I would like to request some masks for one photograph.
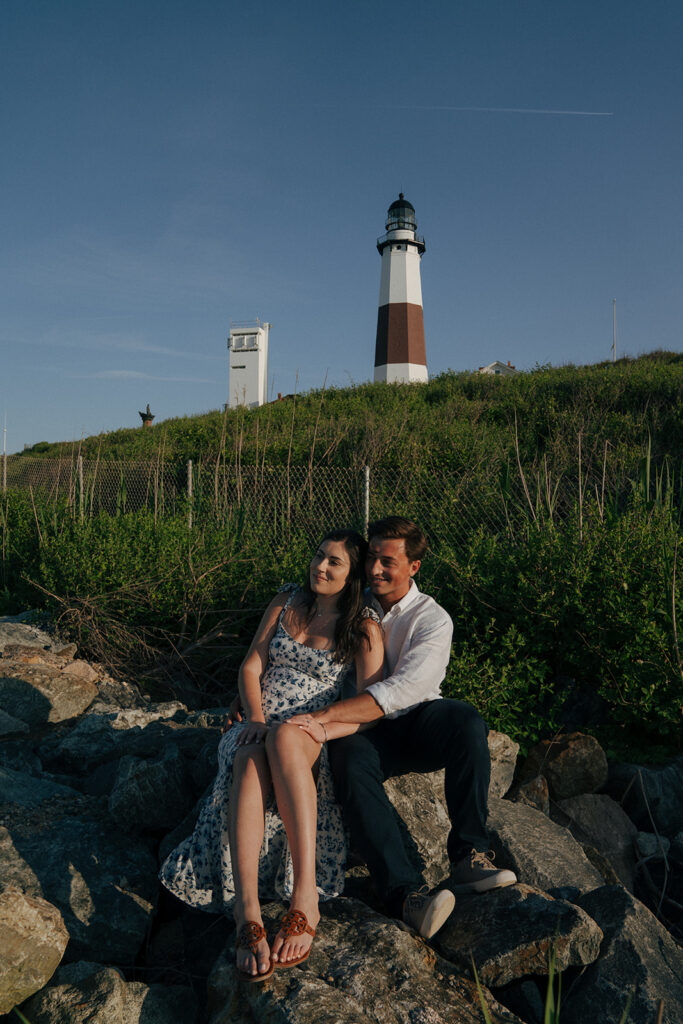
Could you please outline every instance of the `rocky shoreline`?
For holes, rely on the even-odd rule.
[[[250,1024],[254,1022],[376,1022],[380,1024],[472,1024],[483,1020],[472,970],[473,957],[493,1021],[541,1024],[551,948],[563,977],[562,1024],[617,1023],[632,990],[630,1024],[679,1024],[683,1019],[683,758],[659,770],[622,765],[611,768],[595,739],[576,733],[539,746],[519,765],[517,744],[501,733],[491,733],[490,833],[497,864],[516,870],[520,884],[483,896],[459,897],[452,918],[429,944],[381,911],[363,865],[349,866],[345,896],[325,903],[311,957],[301,968],[277,971],[263,986],[238,983],[234,970],[232,921],[185,908],[160,891],[156,871],[168,851],[191,830],[201,799],[212,779],[225,708],[193,710],[178,702],[152,703],[133,684],[119,681],[29,622],[0,623],[0,1010],[12,1022],[16,1005],[32,1024],[103,1022],[110,1024]],[[395,779],[386,784],[398,816],[411,836],[410,851],[432,886],[446,877],[445,837],[448,826],[441,774]],[[275,903],[264,906],[264,917],[273,932],[284,907]]]

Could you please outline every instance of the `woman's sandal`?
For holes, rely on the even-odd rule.
[[[263,926],[253,921],[247,921],[241,927],[236,940],[236,951],[240,948],[248,949],[258,962],[258,942],[268,938]],[[271,958],[267,972],[253,974],[237,969],[238,978],[247,982],[261,982],[273,975],[274,965]]]
[[[283,916],[280,927],[280,931],[286,939],[302,935],[306,933],[315,938],[316,931],[309,926],[305,913],[296,910],[290,910]],[[290,968],[302,963],[308,958],[312,947],[308,947],[310,948],[298,958],[285,961],[275,961],[275,968]]]

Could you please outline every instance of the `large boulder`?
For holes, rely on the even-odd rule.
[[[555,799],[566,799],[583,793],[596,792],[605,785],[608,775],[607,758],[595,737],[578,733],[571,733],[538,743],[529,753],[520,770],[520,781],[525,782],[542,774],[547,780],[551,796]]]
[[[3,815],[8,827],[0,827],[0,877],[5,885],[14,885],[29,896],[46,899],[61,911],[70,940],[65,956],[67,960],[96,957],[114,963],[132,963],[142,943],[153,913],[157,896],[156,860],[145,842],[120,833],[108,815],[83,820],[62,814],[61,807],[51,800],[46,807],[20,808],[17,813]]]
[[[490,801],[488,825],[491,843],[499,864],[514,871],[519,881],[542,891],[565,890],[567,895],[589,891],[603,885],[603,878],[591,864],[580,846],[567,830],[556,824],[542,813],[526,805],[505,800]]]
[[[116,777],[109,799],[109,810],[115,821],[125,830],[138,831],[153,831],[173,828],[185,817],[193,802],[193,793],[190,785],[185,761],[175,744],[169,744],[161,756],[147,760],[126,756],[119,761]]]
[[[562,1024],[583,1024],[587,1021],[616,1022],[620,1020],[629,994],[635,989],[628,1018],[629,1024],[652,1024],[656,1020],[666,1024],[679,1024],[683,1019],[683,951],[649,910],[620,886],[605,886],[580,898],[579,904],[600,926],[605,935],[599,959],[582,974],[564,1000],[562,1007]],[[656,1016],[660,999],[664,1004],[663,1018]]]
[[[81,962],[61,966],[50,984],[26,1003],[21,1010],[32,1024],[193,1024],[197,1019],[198,1009],[196,997],[190,988],[183,986],[147,985],[141,982],[127,982],[117,970],[95,963]]]
[[[515,785],[508,798],[517,803],[522,803],[542,812],[547,815],[550,813],[550,804],[548,783],[542,774]]]
[[[88,667],[86,662],[69,662],[63,666],[48,664],[41,660],[9,660],[4,656],[0,662],[0,710],[33,728],[48,723],[56,723],[71,719],[83,713],[97,696],[97,687],[89,671],[78,670],[77,665]]]
[[[654,826],[658,832],[672,838],[680,831],[683,820],[683,757],[679,757],[668,765],[658,768],[621,764],[611,766],[606,791],[620,803],[626,813],[642,831],[651,832]]]
[[[446,844],[450,826],[443,793],[443,772],[422,775],[413,773],[390,779],[385,782],[385,790],[395,810],[399,826],[408,855],[415,868],[424,875],[427,884],[432,888],[449,873],[449,865]]]
[[[28,611],[15,616],[6,616],[0,617],[0,654],[4,651],[7,646],[16,644],[23,645],[37,646],[42,649],[51,649],[55,646],[61,646],[50,633],[46,630],[44,616],[38,613]]]
[[[7,1013],[47,983],[60,963],[69,939],[68,933],[58,910],[45,900],[28,896],[14,887],[9,887],[0,893],[0,1014]]]
[[[183,705],[171,702],[141,709],[137,708],[124,710],[107,708],[89,713],[65,733],[48,736],[38,749],[41,760],[50,770],[88,776],[99,766],[117,760],[126,755],[141,758],[153,758],[172,741],[186,757],[193,759],[197,756],[210,738],[220,737],[220,728],[225,717],[225,711],[188,713]]]
[[[455,910],[435,939],[435,946],[443,956],[464,971],[469,970],[473,956],[480,979],[489,987],[504,986],[527,975],[543,975],[548,973],[549,952],[555,948],[557,970],[562,971],[571,966],[584,966],[597,959],[603,935],[599,927],[585,912],[565,901],[557,900],[527,885],[518,884],[481,896],[458,898]]]
[[[308,961],[298,970],[278,970],[263,984],[240,983],[235,974],[233,941],[229,942],[216,962],[208,982],[209,1024],[242,1024],[246,1021],[277,1021],[281,1024],[319,1024],[324,1020],[340,1024],[454,1024],[481,1024],[482,1014],[475,983],[457,973],[412,932],[356,901],[340,898],[321,905],[322,916]],[[484,996],[494,1024],[521,1024],[520,1019],[503,1007],[484,988]],[[264,918],[271,932],[277,929],[277,921],[284,908],[274,903],[265,908]]]
[[[583,794],[554,804],[551,815],[557,822],[567,828],[580,843],[589,844],[608,860],[621,883],[633,893],[635,862],[633,842],[638,830],[618,804],[605,794]]]

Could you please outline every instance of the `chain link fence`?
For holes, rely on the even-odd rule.
[[[221,462],[170,464],[160,460],[115,462],[80,458],[52,460],[17,456],[7,458],[3,466],[2,490],[28,492],[34,501],[53,503],[74,519],[85,520],[104,513],[112,516],[145,511],[155,516],[186,516],[189,529],[198,529],[205,523],[230,526],[238,517],[244,527],[267,528],[268,535],[281,537],[294,528],[314,541],[326,527],[343,525],[366,531],[368,521],[391,514],[403,514],[421,523],[436,548],[443,542],[461,549],[477,529],[496,536],[510,527],[513,521],[548,514],[561,523],[587,494],[605,505],[604,480],[598,470],[583,476],[551,478],[541,467],[525,473],[523,468],[464,466],[457,472],[437,474],[414,463],[399,467],[326,467],[310,465],[226,465]]]

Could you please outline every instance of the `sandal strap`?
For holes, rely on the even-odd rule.
[[[255,957],[257,954],[257,947],[259,942],[267,937],[263,926],[256,922],[252,921],[247,921],[241,927],[236,940],[236,948],[247,948]]]
[[[306,915],[302,912],[297,910],[290,910],[283,916],[280,929],[284,936],[288,938],[306,933],[315,938],[315,930],[309,926]]]

